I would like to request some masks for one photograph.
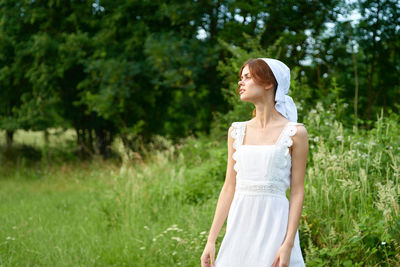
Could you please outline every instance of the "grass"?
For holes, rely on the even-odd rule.
[[[205,137],[197,139],[189,138],[179,145],[172,145],[169,141],[159,137],[154,142],[153,147],[167,147],[163,150],[148,151],[149,158],[142,161],[131,162],[130,156],[117,141],[113,147],[121,154],[122,162],[97,159],[82,162],[78,160],[57,160],[56,146],[48,148],[47,152],[56,157],[50,161],[39,160],[32,164],[23,159],[3,164],[0,169],[0,266],[198,266],[215,210],[219,193],[225,177],[226,159],[226,140],[218,141]],[[317,106],[316,110],[311,110],[303,121],[309,133],[310,151],[307,168],[305,187],[306,196],[299,230],[302,250],[307,266],[400,266],[400,232],[399,199],[400,191],[399,174],[400,159],[398,117],[378,117],[373,130],[365,131],[343,128],[341,124],[329,117],[323,107]],[[72,143],[59,142],[57,151],[64,150],[66,154]],[[30,133],[21,133],[21,140],[16,137],[16,143],[29,139]],[[225,231],[225,224],[216,243],[218,250]],[[41,142],[35,141],[40,151]],[[65,143],[70,144],[60,148]]]
[[[34,164],[16,166],[11,164],[3,165],[1,169],[0,192],[0,266],[74,266],[78,265],[89,266],[157,266],[167,264],[175,264],[185,266],[197,265],[199,257],[194,252],[188,260],[188,247],[199,254],[206,239],[205,231],[208,227],[196,206],[182,203],[185,197],[179,188],[185,183],[184,176],[185,169],[182,165],[184,159],[172,159],[173,155],[168,151],[155,153],[152,161],[140,166],[132,165],[128,161],[123,164],[97,159],[90,162],[71,161],[65,164],[47,165],[39,161]],[[216,204],[215,200],[210,200],[209,208],[200,207],[211,219],[212,207]]]

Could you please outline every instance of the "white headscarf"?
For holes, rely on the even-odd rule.
[[[278,60],[269,58],[258,58],[263,60],[267,63],[271,70],[277,82],[277,86],[275,98],[276,103],[275,106],[276,110],[289,120],[297,123],[297,109],[295,104],[292,98],[287,95],[290,85],[290,69],[282,62]]]

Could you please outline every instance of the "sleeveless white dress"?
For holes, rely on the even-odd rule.
[[[215,267],[270,267],[275,259],[277,252],[285,238],[288,223],[289,203],[285,193],[290,185],[291,165],[291,156],[288,149],[293,143],[292,137],[297,131],[296,125],[303,125],[302,123],[288,122],[274,145],[243,145],[243,139],[245,135],[247,122],[232,122],[233,129],[231,134],[234,139],[235,152],[232,156],[235,161],[234,169],[237,173],[235,193],[230,208],[227,220],[226,232],[215,260]],[[300,247],[299,234],[297,229],[291,254],[289,267],[305,266]]]

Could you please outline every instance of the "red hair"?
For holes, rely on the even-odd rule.
[[[242,66],[239,72],[239,80],[240,80],[242,73],[243,69],[247,66],[248,66],[251,77],[257,85],[266,86],[273,84],[274,89],[274,99],[276,93],[277,83],[276,79],[267,63],[264,60],[260,59],[248,59]],[[239,84],[236,90],[237,95],[239,94],[240,86]],[[254,118],[256,114],[256,110],[254,108],[253,112],[253,116]]]

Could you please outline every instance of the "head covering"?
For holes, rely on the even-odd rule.
[[[277,86],[275,98],[276,103],[275,106],[276,110],[289,120],[297,123],[297,109],[295,104],[292,98],[287,95],[290,85],[290,69],[282,62],[278,60],[269,58],[259,58],[266,62],[270,68],[277,82]]]

